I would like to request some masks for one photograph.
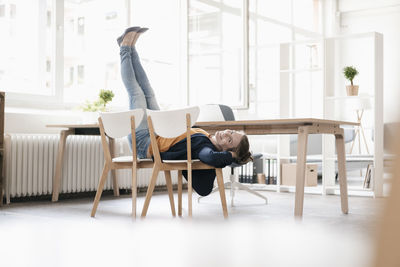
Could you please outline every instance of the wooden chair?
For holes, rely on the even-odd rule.
[[[119,112],[101,113],[98,120],[100,130],[105,161],[103,170],[101,175],[93,205],[91,216],[94,218],[98,205],[109,170],[124,169],[132,168],[132,216],[136,217],[137,172],[139,168],[152,168],[154,164],[151,159],[137,159],[135,130],[143,118],[144,112],[141,108],[129,111]],[[132,156],[124,156],[112,158],[106,137],[112,139],[124,137],[131,133],[132,135]],[[165,179],[167,180],[167,184],[171,189],[169,192],[172,197],[172,187],[171,180]],[[171,205],[173,215],[175,216],[175,211],[173,201]],[[136,125],[135,122],[139,122]]]
[[[170,170],[178,170],[178,215],[182,216],[182,170],[187,170],[188,176],[188,215],[192,217],[192,170],[209,169],[215,169],[216,172],[223,212],[225,218],[228,216],[226,203],[225,192],[223,184],[222,168],[218,168],[202,163],[200,160],[191,158],[191,143],[190,132],[191,126],[193,126],[199,114],[199,107],[190,107],[188,108],[165,111],[155,111],[149,110],[147,111],[150,136],[154,159],[154,164],[153,171],[142,212],[142,217],[146,216],[148,208],[154,188],[157,176],[160,171],[164,171],[166,177],[170,177]],[[173,138],[185,133],[186,131],[187,145],[187,160],[162,160],[160,154],[156,139],[156,135],[167,138]]]

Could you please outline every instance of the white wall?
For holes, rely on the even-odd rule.
[[[336,17],[338,20],[338,28],[339,34],[344,34],[362,32],[368,32],[375,31],[384,34],[384,122],[389,122],[396,121],[399,114],[400,86],[400,0],[338,0],[338,12]]]

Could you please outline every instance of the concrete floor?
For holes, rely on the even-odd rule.
[[[342,214],[340,208],[340,198],[336,196],[306,195],[304,203],[304,215],[302,221],[296,221],[293,216],[294,202],[294,193],[260,192],[269,198],[269,204],[243,191],[237,191],[235,199],[236,206],[228,208],[229,219],[224,221],[218,193],[213,194],[203,199],[198,204],[196,194],[193,203],[193,220],[187,218],[186,195],[184,195],[184,216],[173,218],[169,207],[168,198],[165,193],[158,193],[153,196],[146,219],[133,220],[130,215],[131,200],[128,194],[117,198],[109,195],[102,198],[95,218],[90,217],[93,198],[65,199],[55,203],[44,201],[13,203],[0,209],[0,266],[172,266],[350,266],[369,266],[374,254],[374,240],[380,212],[385,200],[366,197],[349,197],[350,214],[346,215]],[[144,201],[144,194],[138,194],[138,216]],[[227,199],[229,204],[229,190],[227,190]]]

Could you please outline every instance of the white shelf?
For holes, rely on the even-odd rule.
[[[360,162],[358,161],[368,162],[372,162],[374,159],[374,155],[372,154],[346,154],[346,162],[348,161],[350,162],[355,161]],[[333,160],[337,161],[337,157],[336,156],[334,157],[328,157],[325,159],[329,160]]]
[[[361,186],[348,186],[348,191],[354,191],[369,192],[373,192],[373,189],[371,188],[364,188]],[[336,186],[326,186],[325,188],[328,190],[340,190],[340,189],[339,185],[334,185]]]
[[[356,120],[355,107],[364,106],[363,125],[374,130],[373,135],[374,140],[370,155],[347,154],[346,159],[350,164],[363,166],[373,162],[375,174],[372,184],[373,189],[362,189],[362,182],[348,187],[353,195],[363,195],[382,196],[383,158],[383,62],[383,34],[373,32],[326,38],[316,38],[312,40],[304,40],[279,44],[279,70],[280,75],[278,112],[280,117],[285,118],[295,117],[299,114],[312,114],[309,116],[321,116],[321,118],[339,120]],[[322,166],[323,179],[324,185],[335,185],[335,178],[337,157],[334,136],[322,134],[322,155],[307,155],[307,163],[317,163]],[[353,64],[360,67],[365,60],[356,61],[358,58],[365,59],[374,63],[364,67],[370,70],[361,72],[368,75],[359,78],[359,82],[363,88],[358,96],[346,96],[345,82],[342,72],[343,64]],[[278,163],[287,160],[296,160],[297,156],[290,156],[291,145],[289,136],[279,136],[277,143]],[[304,44],[317,44],[317,58],[312,53],[303,55],[309,57],[309,66],[302,57],[297,61],[296,53],[303,53],[302,50],[296,51],[295,46]],[[279,192],[295,192],[295,186],[271,185],[250,185],[257,190],[275,190]],[[328,193],[337,194],[339,190],[338,186],[326,187],[319,185],[315,187],[308,187],[304,191],[315,193]],[[372,51],[356,50],[358,43],[352,43],[347,41],[364,42],[364,37],[370,46],[365,46]],[[305,74],[307,81],[311,85],[304,89],[306,82],[297,84],[296,74]],[[296,102],[294,98],[300,92],[306,94],[305,103]],[[365,126],[366,138],[370,137],[371,133]],[[280,168],[278,168],[277,173],[280,182]],[[312,108],[303,108],[306,104]],[[354,52],[347,55],[347,50]],[[296,91],[299,87],[302,91]],[[314,80],[314,76],[319,78]]]
[[[322,161],[322,155],[307,155],[306,159],[307,161],[310,160],[318,160]],[[280,159],[283,160],[281,159],[288,160],[297,160],[297,155],[295,156],[281,156]]]
[[[372,184],[373,189],[365,189],[360,186],[349,186],[348,191],[358,192],[363,195],[382,196],[383,192],[383,185],[382,181],[383,173],[383,160],[384,156],[383,149],[383,51],[383,36],[379,33],[371,33],[353,34],[325,39],[324,83],[325,83],[323,103],[324,101],[324,117],[332,119],[336,119],[351,115],[349,108],[362,110],[363,109],[368,112],[363,116],[363,123],[365,130],[369,130],[373,129],[373,139],[371,155],[346,154],[346,162],[356,162],[373,163],[375,175]],[[361,67],[365,62],[372,63],[367,65],[368,73],[364,71],[367,75],[360,77],[358,82],[371,88],[358,96],[345,96],[346,89],[343,76],[341,70],[346,64],[354,64]],[[334,138],[323,136],[326,160],[323,164],[323,174],[326,184],[334,184],[334,180],[335,164],[331,161],[336,161],[335,142]],[[367,46],[366,50],[357,51],[357,46],[361,42]],[[340,190],[338,186],[324,188],[330,191]]]
[[[372,99],[375,97],[372,95],[360,95],[356,96],[329,96],[325,97],[325,100],[347,100],[356,99],[367,98]]]

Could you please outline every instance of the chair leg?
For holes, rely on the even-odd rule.
[[[191,219],[192,215],[192,194],[193,190],[192,185],[192,171],[190,170],[187,171],[188,175],[188,215]]]
[[[224,217],[227,218],[228,216],[226,200],[225,191],[223,180],[222,168],[217,168],[216,171],[218,187],[219,189],[221,201],[223,212]]]
[[[265,200],[266,202],[266,204],[268,204],[268,200],[267,197],[266,197],[259,193],[242,184],[238,182],[234,182],[234,186],[238,187],[238,188],[246,191]]]
[[[96,213],[97,207],[103,191],[104,184],[106,180],[110,167],[107,163],[105,163],[103,169],[102,173],[98,186],[92,209],[91,216],[92,217],[94,217]]]
[[[215,186],[212,190],[210,194],[214,193],[218,191],[219,191],[219,190],[218,186]],[[230,187],[231,186],[231,182],[229,181],[224,183],[224,188]],[[198,199],[198,203],[200,203],[200,199],[201,199],[208,196],[208,195],[206,196],[199,196]]]
[[[170,171],[164,171],[166,183],[169,197],[170,202],[171,210],[173,216],[176,216],[175,209],[173,193],[172,184],[171,175]]]
[[[146,197],[142,211],[141,217],[145,217],[149,206],[153,191],[154,191],[155,186],[159,170],[155,165],[153,168],[153,170],[151,180],[147,190]]]
[[[182,171],[178,171],[178,216],[182,216]]]
[[[230,177],[230,193],[231,203],[231,207],[235,206],[234,205],[235,188],[235,183],[236,183],[235,179],[235,175],[233,174],[231,174]]]
[[[136,218],[136,214],[137,190],[137,169],[135,165],[132,169],[132,217],[135,218]]]

